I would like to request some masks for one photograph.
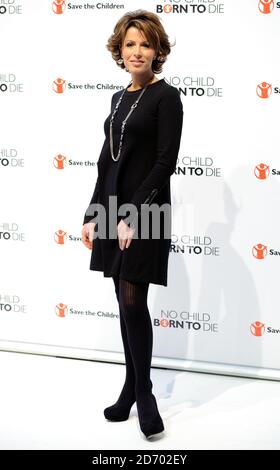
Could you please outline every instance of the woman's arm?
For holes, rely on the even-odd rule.
[[[99,177],[97,177],[95,188],[89,205],[86,212],[84,216],[83,224],[89,223],[97,214],[96,211],[94,211],[92,206],[90,205],[97,203],[98,199],[99,191]],[[91,215],[87,215],[88,212]]]

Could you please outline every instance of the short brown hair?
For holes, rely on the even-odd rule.
[[[111,53],[118,66],[124,69],[125,67],[124,63],[117,63],[121,58],[121,47],[127,31],[132,25],[144,33],[147,39],[151,44],[156,53],[156,57],[152,63],[152,69],[155,74],[158,74],[162,72],[162,65],[166,60],[167,56],[171,51],[171,47],[175,44],[170,44],[168,36],[163,27],[159,16],[146,10],[138,9],[138,10],[126,13],[120,18],[115,26],[113,34],[110,37],[106,46],[106,47]]]

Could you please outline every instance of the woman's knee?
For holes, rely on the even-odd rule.
[[[121,309],[124,316],[129,318],[137,316],[147,308],[147,296],[148,286],[141,283],[127,281],[120,279],[119,288],[119,300]]]

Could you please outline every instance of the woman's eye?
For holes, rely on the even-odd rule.
[[[128,47],[132,46],[132,44],[130,43],[128,43],[127,46]],[[149,44],[144,44],[145,47],[150,47]]]

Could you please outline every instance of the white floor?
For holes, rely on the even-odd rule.
[[[280,382],[176,371],[152,369],[153,390],[158,402],[158,406],[165,425],[165,432],[160,439],[148,442],[140,431],[135,404],[133,406],[129,420],[121,423],[113,423],[104,419],[103,409],[113,403],[118,396],[123,383],[125,370],[123,365],[5,352],[0,351],[1,377],[0,400],[0,449],[86,449],[90,450],[121,449],[178,449],[280,449]]]

